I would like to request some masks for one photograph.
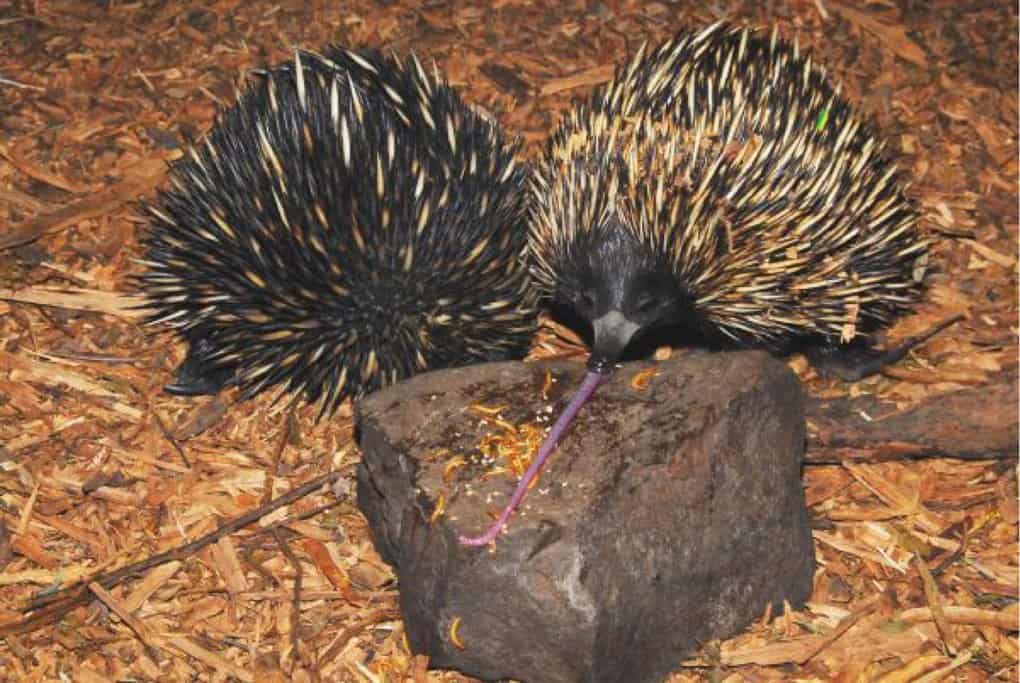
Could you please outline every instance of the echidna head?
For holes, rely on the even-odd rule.
[[[640,243],[616,215],[611,215],[598,227],[579,236],[572,246],[566,269],[560,276],[557,297],[592,325],[594,337],[588,368],[606,373],[619,359],[631,340],[652,329],[672,323],[685,307],[687,296],[667,265],[646,246]]]

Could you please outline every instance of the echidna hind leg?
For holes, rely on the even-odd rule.
[[[875,347],[869,342],[859,338],[848,344],[835,343],[807,346],[802,350],[810,363],[823,377],[835,377],[848,382],[854,382],[878,373],[886,366],[901,360],[911,349],[900,346],[889,351],[884,351]]]
[[[218,393],[233,379],[233,369],[217,366],[209,360],[209,356],[212,351],[212,345],[205,339],[192,339],[189,344],[189,349],[186,357],[177,369],[175,377],[173,381],[164,386],[164,392],[179,396],[211,395]]]
[[[963,315],[957,315],[942,322],[921,334],[907,338],[900,345],[888,350],[876,349],[871,343],[860,337],[848,344],[832,344],[805,348],[804,352],[811,364],[824,375],[838,377],[844,381],[853,382],[878,373],[885,367],[899,362],[912,350],[918,347],[949,326],[962,319]]]

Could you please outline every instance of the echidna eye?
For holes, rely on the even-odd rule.
[[[638,300],[636,306],[638,313],[649,313],[656,307],[657,301],[653,296],[647,294],[641,296]]]
[[[587,309],[594,309],[595,305],[595,298],[591,292],[582,292],[578,299],[581,306]]]

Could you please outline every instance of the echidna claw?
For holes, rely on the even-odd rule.
[[[209,361],[207,355],[210,346],[202,341],[193,341],[189,346],[187,356],[176,371],[174,380],[163,387],[164,391],[169,394],[179,396],[213,395],[218,393],[232,380],[234,372],[230,369],[217,366]]]

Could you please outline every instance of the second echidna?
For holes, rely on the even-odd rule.
[[[669,329],[673,338],[710,345],[759,346],[783,354],[803,342],[834,351],[892,320],[919,298],[927,245],[916,229],[917,213],[895,168],[869,122],[854,112],[819,67],[790,43],[719,23],[698,32],[686,31],[647,53],[644,48],[589,100],[574,108],[554,132],[534,177],[530,249],[535,280],[548,300],[572,311],[593,328],[594,338],[588,376],[553,428],[498,520],[479,536],[461,538],[462,544],[481,545],[494,541],[574,417],[632,341],[653,330]],[[883,354],[867,354],[836,370],[851,378],[877,371],[884,363],[894,361],[936,330]]]
[[[761,346],[780,353],[801,341],[836,347],[883,326],[919,298],[927,245],[916,228],[917,212],[896,169],[868,121],[855,112],[816,64],[793,44],[718,23],[700,32],[684,32],[650,52],[642,51],[587,102],[573,110],[554,133],[535,177],[531,249],[537,282],[549,297],[573,309],[594,327],[593,366],[604,368],[615,362],[631,340],[656,327],[675,326],[699,343]]]
[[[170,186],[149,209],[155,223],[144,239],[146,272],[139,279],[155,320],[170,325],[189,342],[189,353],[169,391],[184,394],[215,392],[226,384],[238,384],[245,398],[273,385],[320,403],[320,414],[332,411],[346,396],[356,397],[417,372],[485,360],[524,356],[535,326],[535,303],[526,266],[526,171],[515,163],[516,144],[505,141],[498,127],[468,108],[438,75],[428,75],[419,63],[330,48],[321,55],[298,51],[294,62],[269,71],[221,116],[204,141],[171,169]]]

